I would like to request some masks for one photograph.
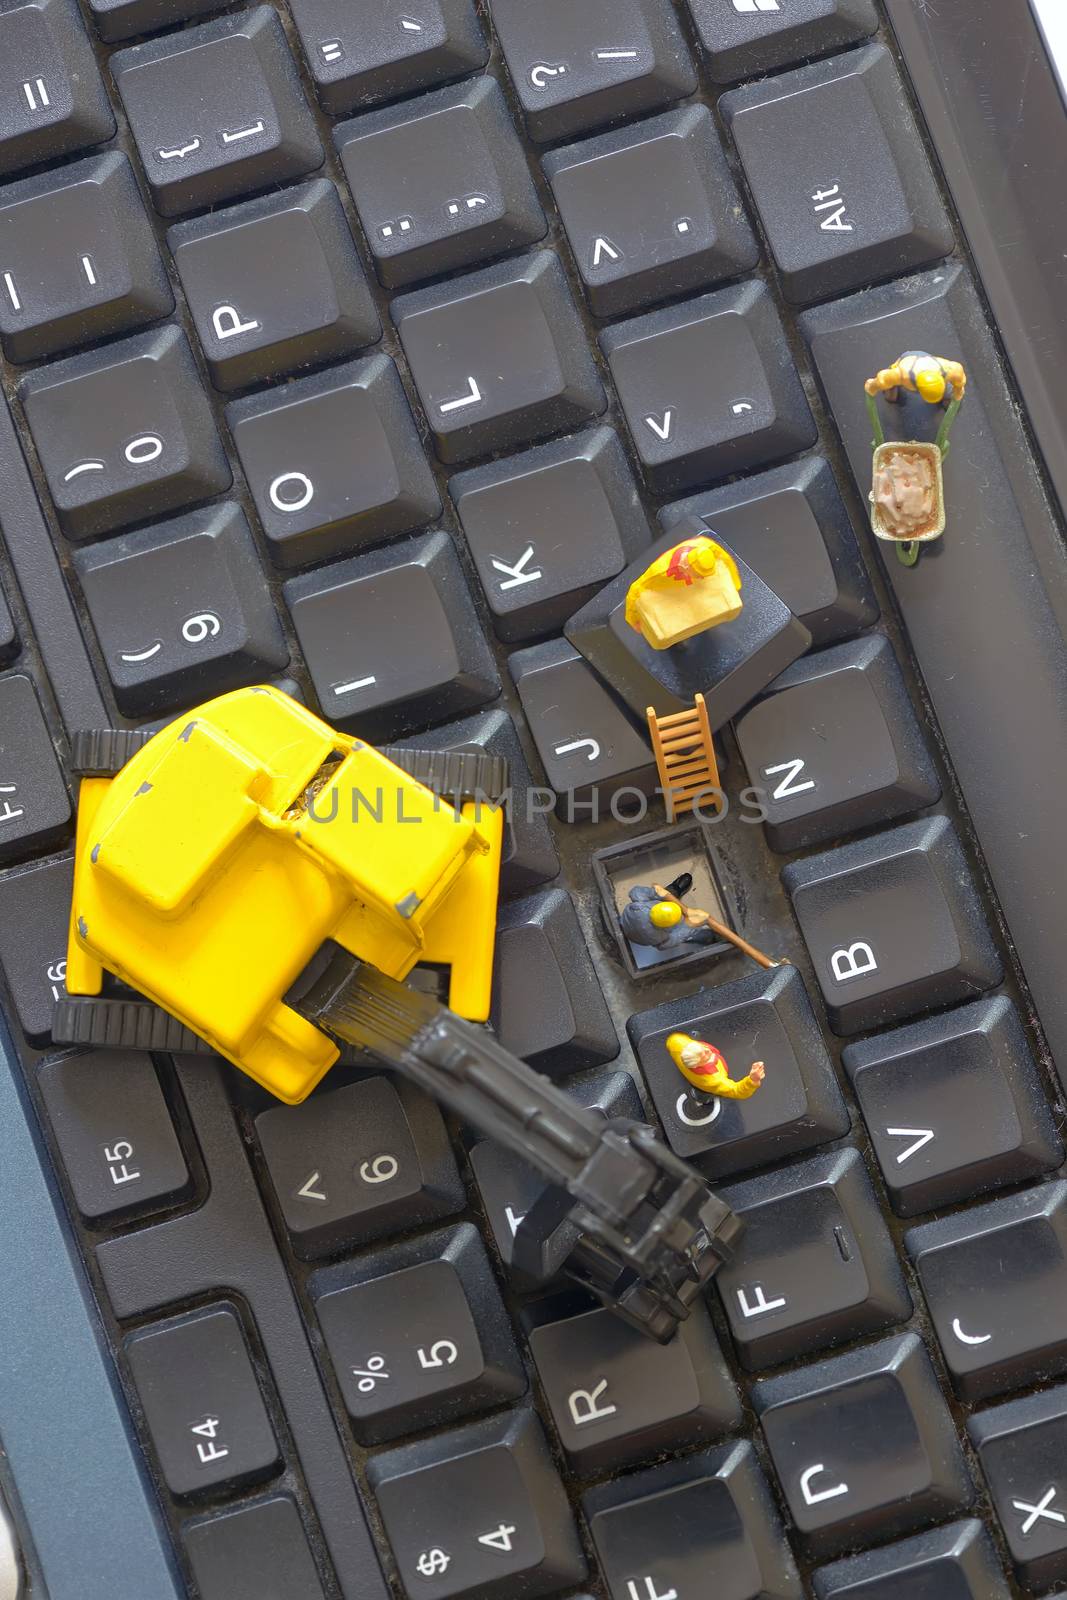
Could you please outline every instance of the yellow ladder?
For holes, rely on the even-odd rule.
[[[722,794],[711,729],[703,695],[698,693],[691,709],[660,718],[651,706],[647,710],[649,732],[669,821],[673,821],[678,813],[691,810],[698,799],[703,807],[710,800],[716,810],[722,809]]]

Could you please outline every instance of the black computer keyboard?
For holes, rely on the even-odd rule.
[[[555,1594],[629,1600],[998,1600],[1067,1582],[1067,1319],[1067,1201],[1058,1086],[1013,958],[1032,936],[1016,900],[1041,878],[1006,802],[1004,760],[1041,732],[1006,713],[1013,673],[1040,698],[1040,617],[1013,560],[1041,493],[1022,423],[885,19],[869,0],[200,0],[6,0],[0,3],[0,527],[0,961],[23,1064],[187,1588],[194,1600],[509,1600]],[[667,1347],[566,1292],[524,1300],[509,1281],[510,1244],[539,1179],[402,1083],[342,1065],[302,1107],[280,1107],[219,1062],[51,1049],[49,1021],[62,989],[71,879],[71,735],[82,727],[156,725],[215,693],[269,679],[371,740],[480,747],[508,758],[513,788],[491,1022],[505,1044],[606,1114],[650,1115],[746,1219],[742,1250]],[[610,627],[613,579],[688,512],[704,516],[779,600],[766,643],[787,670],[722,738],[731,815],[708,830],[751,937],[793,964],[758,972],[735,954],[631,979],[602,923],[591,852],[633,836],[625,807],[653,787],[647,659]],[[963,360],[974,382],[954,437],[947,548],[888,584],[866,525],[863,378],[912,347]],[[663,1045],[677,1027],[712,1038],[730,1062],[766,1061],[767,1081],[750,1101],[712,1102],[686,1090]],[[695,687],[665,652],[655,687],[685,703]],[[748,783],[764,790],[765,827],[736,803]],[[996,518],[996,536],[971,568],[973,534]]]

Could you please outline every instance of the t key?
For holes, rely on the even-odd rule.
[[[22,385],[23,402],[33,438],[64,529],[73,539],[90,537],[133,521],[161,515],[226,490],[233,480],[189,347],[181,330],[172,325],[36,370]]]
[[[158,209],[168,217],[303,175],[321,166],[324,156],[278,14],[272,7],[261,5],[195,28],[182,30],[116,54],[110,63]]]
[[[110,139],[116,127],[76,0],[13,0],[0,17],[0,172],[5,173]]]

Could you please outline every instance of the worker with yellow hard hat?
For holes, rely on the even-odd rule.
[[[655,649],[664,649],[737,617],[742,611],[741,578],[737,564],[730,552],[710,536],[700,535],[684,540],[657,558],[628,588],[624,618]]]
[[[702,1093],[719,1098],[742,1100],[750,1098],[764,1081],[765,1067],[762,1061],[752,1063],[748,1075],[738,1081],[732,1078],[725,1060],[720,1051],[709,1043],[681,1032],[669,1034],[665,1046],[679,1072],[691,1085]]]
[[[869,396],[883,395],[890,403],[895,402],[901,389],[917,394],[930,405],[939,405],[946,401],[962,401],[966,390],[966,372],[958,361],[933,356],[926,352],[911,351],[906,353],[891,366],[878,372],[874,378],[867,380],[865,390]]]
[[[632,944],[662,949],[674,946],[712,944],[719,941],[720,935],[708,927],[693,927],[685,919],[684,908],[678,901],[692,886],[692,875],[686,873],[667,886],[666,895],[653,886],[637,885],[630,889],[628,901],[620,913],[619,920],[623,933]]]

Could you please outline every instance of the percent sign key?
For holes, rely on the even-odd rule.
[[[352,1374],[358,1381],[357,1386],[359,1393],[369,1395],[377,1389],[378,1384],[390,1381],[391,1375],[386,1368],[385,1358],[377,1353],[367,1358],[363,1367],[352,1367]]]

